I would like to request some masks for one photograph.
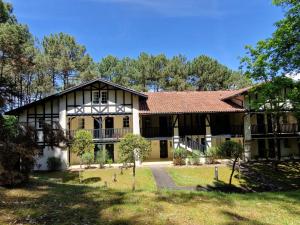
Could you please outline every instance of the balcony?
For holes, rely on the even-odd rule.
[[[132,128],[109,128],[105,129],[84,129],[87,131],[91,133],[93,137],[94,140],[117,140],[124,137],[126,134],[131,133],[132,133]],[[70,130],[66,132],[68,134],[70,138],[73,138],[77,130]]]
[[[171,127],[162,127],[164,128],[158,127],[148,127],[146,128],[141,128],[141,136],[145,137],[146,138],[166,137],[172,137],[173,135],[173,128]]]
[[[243,125],[230,125],[226,127],[219,127],[216,125],[212,127],[211,126],[211,131],[212,135],[226,135],[239,136],[243,136],[244,132],[244,128]]]
[[[272,125],[268,124],[269,125],[263,124],[259,124],[255,125],[251,125],[251,133],[254,135],[272,134],[274,133],[274,129],[273,129]],[[279,124],[278,131],[279,134],[295,134],[300,132],[298,124]]]

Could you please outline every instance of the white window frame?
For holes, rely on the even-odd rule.
[[[78,129],[85,129],[85,118],[79,118],[78,121]]]
[[[101,91],[101,104],[108,104],[108,91]],[[107,101],[103,101],[103,96],[105,96],[105,100]],[[106,93],[105,94],[105,95],[102,94]]]
[[[100,102],[100,96],[99,91],[93,91],[92,94],[92,104],[99,104]],[[99,95],[97,96],[97,100],[95,94]]]
[[[125,116],[124,118],[123,116],[123,128],[129,128],[130,126],[130,120],[129,116]],[[125,125],[126,122],[126,127]],[[128,127],[127,125],[128,122]]]

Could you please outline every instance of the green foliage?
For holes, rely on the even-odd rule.
[[[99,163],[101,169],[102,167],[103,169],[104,164],[107,162],[108,158],[108,153],[106,149],[104,149],[102,150],[97,152],[96,157],[96,163]]]
[[[94,153],[89,151],[82,154],[82,159],[83,163],[87,165],[87,166],[89,169],[91,165],[94,161]]]
[[[79,76],[79,72],[84,72],[89,66],[91,64],[91,60],[89,55],[85,53],[86,50],[84,46],[80,45],[76,42],[75,38],[67,34],[61,33],[56,34],[51,34],[43,39],[42,44],[45,55],[48,60],[48,67],[52,73],[52,78],[53,86],[57,85],[55,84],[56,80],[59,79],[63,81],[63,87],[66,88],[70,85],[69,79],[71,75]]]
[[[209,147],[206,152],[206,156],[209,158],[209,162],[211,163],[215,163],[217,161],[215,160],[221,157],[220,150],[218,147]]]
[[[173,154],[174,159],[173,160],[174,165],[184,165],[185,163],[185,159],[187,156],[187,150],[183,148],[179,148],[181,147],[174,149]]]
[[[39,149],[35,139],[36,135],[36,130],[31,127],[23,126],[17,123],[16,119],[12,117],[0,117],[0,184],[12,185],[23,182],[28,180],[30,173],[34,165],[35,161],[35,157]]]
[[[16,22],[16,18],[15,17],[12,13],[13,12],[13,8],[11,4],[3,1],[4,0],[0,0],[0,23],[14,23]]]
[[[204,55],[194,58],[191,64],[191,74],[192,74],[191,78],[196,86],[198,90],[218,90],[228,88],[235,89],[244,87],[249,85],[250,83],[248,79],[240,74],[231,70],[214,59]]]
[[[141,161],[148,157],[151,151],[150,142],[148,141],[144,138],[138,135],[128,133],[120,142],[119,149],[120,162],[121,161],[127,163],[133,163],[135,160],[135,156],[134,151],[136,151],[138,156]]]
[[[56,157],[49,157],[47,160],[47,167],[49,171],[57,171],[61,169],[62,163],[60,158]]]
[[[87,152],[91,152],[93,151],[95,146],[94,145],[93,138],[91,132],[90,132],[86,130],[79,130],[77,131],[76,131],[75,135],[72,141],[71,147],[71,151],[81,158],[84,153]]]
[[[219,146],[217,153],[218,152],[219,155],[226,158],[230,157],[231,158],[238,158],[242,156],[243,150],[243,146],[239,143],[234,141],[228,140],[224,142]]]

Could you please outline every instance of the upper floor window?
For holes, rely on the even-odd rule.
[[[100,96],[99,95],[99,91],[93,91],[92,99],[92,103],[95,104],[99,104],[99,100]]]
[[[38,128],[43,128],[44,126],[45,121],[43,120],[45,119],[41,118],[38,120]]]
[[[123,118],[123,127],[125,128],[129,128],[130,126],[129,120],[130,121],[128,116],[127,116]]]
[[[101,94],[101,103],[103,104],[107,104],[108,100],[107,91],[102,91]]]
[[[78,129],[84,129],[85,127],[85,119],[83,118],[79,118],[78,121]]]

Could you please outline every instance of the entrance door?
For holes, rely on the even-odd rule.
[[[108,157],[110,160],[111,158],[114,163],[114,144],[107,144],[105,145],[108,155]]]
[[[269,139],[268,141],[269,149],[269,155],[267,155],[271,158],[275,158],[275,149],[274,140],[273,139]]]
[[[93,131],[94,135],[94,139],[98,139],[102,136],[101,133],[102,123],[102,119],[101,117],[99,118],[94,118],[94,133]]]
[[[168,142],[165,140],[161,140],[160,143],[160,158],[168,158]]]
[[[106,138],[113,138],[114,134],[114,118],[112,117],[107,117],[105,120],[105,132]]]
[[[167,117],[163,116],[164,117],[159,117],[159,136],[162,137],[166,137],[168,132],[168,128]]]
[[[264,134],[265,132],[265,127],[264,114],[257,114],[257,126],[259,134]]]
[[[263,139],[258,139],[258,154],[260,158],[265,158],[266,156],[266,149],[265,140]]]

